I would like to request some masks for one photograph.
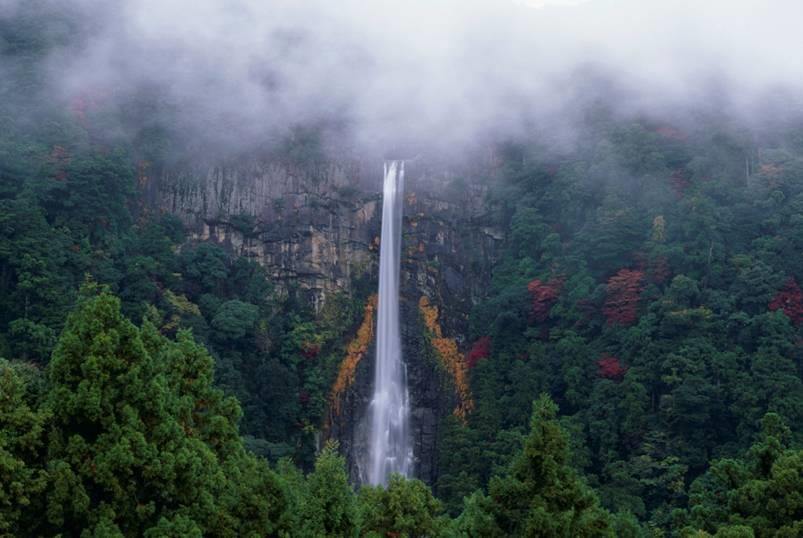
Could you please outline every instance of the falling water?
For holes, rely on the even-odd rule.
[[[370,433],[368,483],[385,485],[391,472],[408,476],[413,458],[408,425],[410,413],[405,364],[402,360],[399,319],[399,285],[402,209],[402,200],[404,189],[404,161],[392,161],[385,163],[379,280],[379,294],[374,393],[371,405],[371,428]]]

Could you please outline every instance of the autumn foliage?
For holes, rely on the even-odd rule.
[[[607,286],[607,297],[604,305],[603,312],[609,324],[626,326],[631,325],[637,320],[639,298],[642,290],[642,283],[644,279],[644,272],[639,270],[621,269],[618,273],[609,279]]]
[[[320,352],[320,345],[312,342],[305,342],[302,346],[301,353],[303,357],[310,360],[316,358]]]
[[[438,320],[438,307],[431,304],[427,296],[422,296],[419,301],[419,309],[426,327],[431,334],[431,343],[446,370],[452,377],[458,399],[457,405],[453,413],[463,421],[474,406],[474,403],[470,392],[466,360],[460,352],[454,339],[443,337],[442,330]]]
[[[71,158],[67,150],[63,146],[57,145],[52,148],[50,155],[50,161],[53,167],[53,178],[59,181],[63,181],[67,179],[67,169],[71,162]]]
[[[648,273],[651,281],[657,284],[662,284],[668,281],[672,273],[667,257],[663,256],[656,256],[648,262]]]
[[[354,382],[358,365],[368,350],[374,336],[374,317],[379,297],[374,293],[369,299],[365,307],[363,319],[355,337],[347,346],[347,355],[341,363],[339,368],[338,375],[330,393],[330,399],[332,410],[336,416],[340,414],[340,406],[342,397],[345,392]]]
[[[613,380],[621,380],[628,369],[621,364],[620,360],[616,357],[608,355],[604,355],[597,361],[598,369],[598,376],[602,378]]]
[[[679,141],[684,142],[688,140],[688,135],[682,131],[676,128],[670,126],[664,125],[666,126],[661,126],[655,129],[655,133],[668,140]]]
[[[491,338],[488,336],[483,336],[475,342],[466,357],[465,362],[467,368],[471,369],[481,360],[488,358],[490,354],[491,342]]]
[[[689,180],[685,171],[681,169],[675,169],[670,177],[670,185],[677,198],[682,198],[687,190],[692,184]]]
[[[790,278],[783,287],[773,299],[769,305],[769,309],[773,311],[782,310],[790,319],[794,325],[800,325],[803,320],[803,293],[794,278]]]
[[[99,110],[103,104],[107,101],[107,97],[103,91],[93,90],[84,92],[80,95],[73,98],[69,105],[69,109],[72,114],[74,119],[85,129],[91,128],[90,119],[92,114]]]
[[[532,297],[532,319],[540,323],[544,322],[547,318],[553,305],[557,301],[565,280],[561,277],[551,279],[545,283],[538,279],[531,281],[528,285],[528,290]]]

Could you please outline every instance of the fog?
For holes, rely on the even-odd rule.
[[[799,113],[803,66],[799,58],[799,23],[803,18],[803,3],[798,0],[344,0],[124,0],[112,3],[95,0],[53,0],[39,3],[81,21],[72,39],[40,61],[52,99],[68,103],[81,99],[103,104],[127,101],[146,89],[158,95],[162,107],[175,115],[175,125],[183,134],[229,146],[258,145],[282,136],[294,125],[326,125],[356,145],[391,146],[404,143],[458,145],[483,137],[516,136],[532,130],[558,130],[570,138],[578,107],[589,100],[605,99],[617,112],[679,118],[701,107],[714,107],[747,121],[759,116],[771,105],[790,115]],[[0,0],[0,18],[17,17],[37,1]]]

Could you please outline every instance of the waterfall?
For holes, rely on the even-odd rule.
[[[370,412],[370,441],[368,449],[368,483],[376,485],[385,485],[391,473],[398,473],[408,477],[411,468],[412,450],[409,428],[410,409],[405,364],[402,360],[399,318],[399,291],[401,235],[404,183],[404,161],[385,162],[379,279],[379,290],[374,391]]]

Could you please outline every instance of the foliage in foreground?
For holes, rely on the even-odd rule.
[[[70,316],[45,374],[28,363],[1,361],[0,370],[0,536],[60,535],[65,536],[397,536],[401,537],[448,536],[644,536],[636,520],[626,513],[613,515],[601,506],[598,496],[572,467],[568,436],[557,419],[557,406],[545,394],[534,403],[529,432],[506,470],[491,478],[487,492],[478,490],[466,498],[463,512],[453,520],[423,482],[393,476],[386,488],[365,486],[356,493],[348,483],[344,461],[333,444],[324,448],[308,476],[284,459],[276,469],[245,449],[238,431],[239,405],[212,385],[212,357],[184,330],[174,339],[165,338],[148,319],[138,328],[122,315],[118,298],[87,285],[76,310]],[[757,536],[794,536],[801,526],[803,452],[789,448],[791,433],[776,414],[765,416],[763,440],[752,447],[743,460],[721,460],[693,485],[690,511],[676,514],[678,532],[688,536],[708,532],[723,536],[758,531]]]
[[[86,298],[69,319],[47,370],[43,393],[33,393],[20,374],[21,365],[6,362],[2,365],[3,395],[0,422],[2,426],[3,476],[12,471],[16,477],[3,492],[1,528],[15,536],[53,535],[152,536],[178,535],[195,536],[262,536],[276,533],[286,499],[275,474],[264,461],[245,451],[236,427],[240,412],[237,402],[212,386],[212,358],[187,332],[180,332],[175,341],[163,337],[148,320],[139,329],[121,315],[119,299],[106,293]]]

